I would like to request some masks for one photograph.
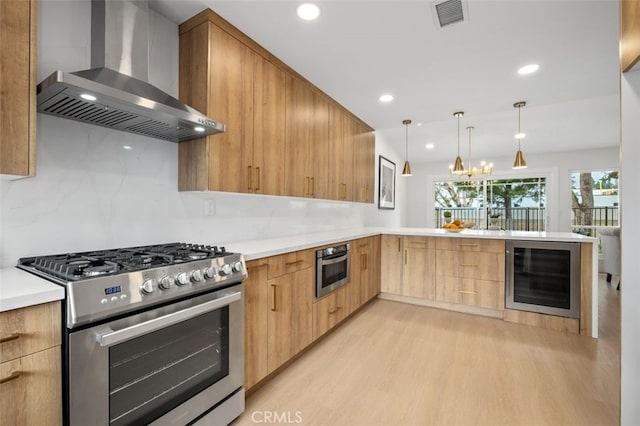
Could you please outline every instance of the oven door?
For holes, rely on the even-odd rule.
[[[156,421],[161,424],[186,424],[241,388],[243,383],[243,339],[242,286],[237,285],[69,334],[68,385],[68,415],[70,425],[100,424],[104,425],[145,424]]]

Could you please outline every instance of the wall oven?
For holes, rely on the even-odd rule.
[[[228,424],[244,411],[243,304],[242,282],[247,275],[243,256],[217,247],[178,243],[19,259],[19,267],[65,287],[66,298],[63,310],[63,418],[65,425],[147,425]]]
[[[343,244],[337,246],[325,248],[321,250],[316,251],[316,297],[319,298],[349,282],[350,244]]]
[[[520,310],[573,318],[580,318],[580,243],[558,242],[522,241],[511,240],[506,242],[506,308]]]

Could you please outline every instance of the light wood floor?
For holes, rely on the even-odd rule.
[[[601,277],[599,284],[599,340],[506,322],[499,320],[381,300],[375,300],[306,353],[247,399],[246,410],[234,425],[266,424],[350,425],[619,425],[620,347],[619,293]]]

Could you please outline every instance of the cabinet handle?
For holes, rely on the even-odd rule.
[[[0,338],[0,344],[3,343],[18,339],[21,336],[20,333],[13,333],[5,337]]]
[[[252,167],[250,164],[248,167],[248,190],[251,190],[252,188]]]
[[[256,172],[257,182],[255,190],[260,190],[261,182],[261,178],[260,167],[256,167]]]
[[[407,250],[405,250],[404,253],[404,263],[406,266],[407,262]]]
[[[364,260],[365,268],[364,268],[365,270],[368,269],[368,256],[366,252],[363,256],[364,256]]]
[[[343,183],[341,184],[343,191],[342,199],[345,200],[346,200],[347,196],[347,184],[345,183]]]
[[[313,177],[310,178],[311,184],[311,191],[310,195],[313,196],[315,196],[315,178]]]
[[[398,238],[398,252],[401,252],[401,238]]]
[[[276,288],[277,286],[272,284],[271,286],[272,288],[272,302],[271,311],[276,311],[277,306],[276,305]]]
[[[459,293],[468,294],[477,295],[477,292],[476,291],[472,291],[458,290]]]
[[[335,313],[342,308],[339,306],[338,306],[334,309],[329,311],[328,314],[331,315]]]
[[[8,376],[0,379],[0,384],[4,384],[5,383],[16,379],[20,377],[22,373],[21,371],[14,371]]]
[[[297,260],[292,262],[287,262],[286,261],[285,266],[290,266],[299,264],[304,262],[306,260],[302,259]]]
[[[305,191],[305,195],[307,195],[307,197],[310,193],[310,179],[309,177],[305,177],[305,184],[306,188]]]
[[[248,271],[250,269],[257,269],[268,266],[268,263],[262,263],[260,264],[250,266],[252,267],[247,267]]]
[[[478,267],[478,265],[476,264],[461,264],[458,266],[467,267]]]

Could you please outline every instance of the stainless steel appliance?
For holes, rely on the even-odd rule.
[[[316,297],[319,298],[345,284],[349,281],[350,248],[349,244],[343,244],[334,247],[330,247],[316,251]]]
[[[506,308],[573,318],[580,318],[580,243],[560,242],[523,241],[511,240],[506,242]]]
[[[150,137],[177,142],[198,138],[225,131],[225,126],[148,83],[149,33],[148,1],[137,1],[91,0],[91,69],[69,73],[57,70],[43,80],[37,87],[38,112]]]
[[[226,252],[224,248],[180,243],[80,253],[21,258],[18,267],[66,287],[66,299],[63,309],[63,367],[64,423],[68,425],[108,424],[113,425],[138,424],[228,424],[244,411],[243,368],[243,297],[242,282],[247,276],[243,255]]]

